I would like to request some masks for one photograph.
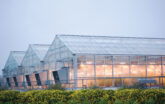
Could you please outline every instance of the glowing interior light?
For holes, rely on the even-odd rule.
[[[126,62],[120,62],[120,64],[126,64]]]
[[[155,64],[154,63],[150,63],[146,68],[145,62],[144,64],[140,65],[131,65],[131,67],[128,67],[130,66],[128,65],[114,65],[113,69],[114,75],[114,77],[127,77],[131,74],[132,77],[144,77],[146,76],[146,72],[147,70],[147,75],[150,76],[160,76],[161,74],[161,65],[149,65],[151,64]],[[86,64],[81,63],[79,66],[78,71],[78,77],[94,77],[94,63],[93,65],[92,61],[87,61]],[[112,65],[106,65],[102,64],[100,65],[96,65],[96,77],[112,77]],[[87,80],[84,82],[87,86],[93,84],[94,84],[94,80]],[[105,80],[100,80],[97,82],[100,86],[104,84],[102,83],[106,83]],[[129,83],[129,80],[127,79],[123,79],[125,83]],[[116,83],[120,83],[119,82],[116,78],[115,81]],[[121,64],[125,64],[125,62],[121,62],[123,63],[119,63]],[[129,69],[131,68],[131,73],[128,72],[130,72]],[[81,84],[81,81],[80,82]]]
[[[88,61],[85,63],[89,64],[92,64],[92,61]]]
[[[132,74],[137,74],[139,72],[135,71],[132,71]]]

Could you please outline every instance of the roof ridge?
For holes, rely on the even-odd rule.
[[[41,46],[50,46],[50,44],[31,44],[29,45]]]
[[[27,52],[25,51],[9,51],[11,52],[15,52],[13,53],[20,52]]]
[[[43,57],[47,54],[46,53],[48,50],[50,46],[50,44],[30,44],[30,45],[32,49],[41,61],[42,59],[43,61]],[[39,54],[38,52],[42,52],[43,53],[44,50],[46,52],[43,54]]]
[[[161,38],[149,37],[130,37],[126,36],[126,37],[115,36],[101,35],[81,35],[67,34],[57,34],[57,36],[73,36],[86,37],[101,37],[114,38],[128,38],[141,39],[165,39],[165,38]]]

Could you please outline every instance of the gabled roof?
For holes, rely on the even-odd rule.
[[[44,44],[32,44],[30,45],[33,50],[40,59],[40,60],[44,60],[43,59],[47,52],[49,47],[50,47],[50,45]]]
[[[9,67],[16,66],[19,66],[21,63],[25,54],[25,51],[11,51],[7,61],[5,65],[5,67],[8,67],[8,65],[12,65],[11,64],[13,65]],[[14,63],[16,64],[14,66],[13,63]],[[13,62],[13,61],[14,61],[15,62]]]
[[[120,55],[124,54],[147,55],[165,55],[165,39],[163,38],[149,38],[131,37],[120,37],[102,36],[95,36],[77,35],[57,35],[57,36],[65,45],[72,53],[76,53],[93,54],[122,54]]]
[[[25,54],[25,51],[14,51],[12,52],[13,56],[18,64],[19,65],[20,65]]]

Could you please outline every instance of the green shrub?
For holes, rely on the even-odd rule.
[[[64,86],[63,88],[61,84],[54,84],[56,85],[51,85],[46,89],[49,90],[65,90]]]
[[[120,100],[116,99],[114,103],[115,104],[122,104],[124,103]]]
[[[0,87],[0,91],[8,90],[8,87]]]
[[[76,101],[74,100],[70,100],[66,103],[69,104],[78,104],[78,103],[77,99]]]
[[[107,104],[108,101],[104,99],[103,99],[99,101],[98,104]]]
[[[114,93],[115,99],[119,99],[123,102],[125,103],[131,100],[135,100],[136,102],[140,102],[141,95],[140,94],[141,90],[139,89],[119,89],[121,90],[116,90]]]
[[[102,98],[102,99],[106,100],[110,103],[113,103],[115,101],[114,92],[116,91],[110,90],[105,90],[105,94],[106,93]]]
[[[144,89],[146,90],[138,89],[121,89],[113,91],[113,90],[92,89],[84,89],[82,90],[72,91],[52,90],[36,90],[24,92],[13,91],[9,90],[4,91],[0,91],[0,104],[165,104],[165,89]]]
[[[22,103],[24,99],[24,93],[23,92],[15,91],[7,90],[5,91],[0,91],[0,103],[4,103],[2,104],[6,103],[10,103],[13,102],[13,104],[15,104]]]
[[[68,93],[63,91],[57,90],[42,90],[38,91],[30,91],[25,94],[25,103],[32,103],[39,104],[43,103],[45,104],[49,103],[53,104],[59,102],[57,103],[62,102],[66,102],[67,100],[67,98],[66,93]]]
[[[131,99],[127,101],[126,104],[138,104],[135,100]]]
[[[98,104],[99,101],[103,98],[106,93],[106,91],[104,90],[98,89],[94,90],[93,88],[92,90],[86,89],[82,89],[84,90],[79,90],[74,92],[71,96],[72,98],[70,99],[72,99],[79,102],[80,103],[82,103],[84,101],[90,101],[91,104]]]
[[[163,90],[159,89],[145,89],[147,90],[142,90],[141,93],[141,103],[144,102],[148,101],[150,99],[151,100],[152,99],[159,104],[164,104],[165,102],[165,90],[161,89]]]
[[[145,104],[155,104],[155,101],[151,98],[147,100],[146,99]]]

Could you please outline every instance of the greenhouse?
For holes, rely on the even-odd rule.
[[[66,87],[71,87],[78,88],[94,86],[107,87],[112,87],[129,86],[134,84],[138,82],[141,83],[145,83],[151,86],[165,86],[165,81],[164,77],[165,73],[165,39],[153,38],[147,38],[125,37],[121,37],[99,36],[92,36],[70,35],[57,35],[55,39],[51,45],[44,59],[45,65],[45,70],[51,70],[52,72],[51,76],[54,77],[55,82],[58,82],[66,84]],[[61,74],[61,72],[65,72],[67,74]]]
[[[28,48],[22,61],[21,66],[20,72],[22,72],[21,76],[22,75],[24,76],[23,78],[23,82],[27,82],[23,84],[25,85],[24,86],[26,85],[31,87],[32,86],[34,87],[41,86],[42,83],[45,83],[46,77],[45,79],[46,75],[44,74],[43,74],[45,70],[44,69],[44,64],[43,59],[50,45],[44,44],[30,44]]]
[[[21,64],[23,58],[25,54],[25,52],[23,51],[11,51],[7,61],[3,70],[2,69],[3,73],[3,77],[7,78],[5,79],[7,83],[8,86],[14,86],[14,85],[18,86],[18,82],[22,81],[18,79],[20,79],[19,77],[17,80],[16,76],[20,74],[18,70],[19,70],[20,67],[19,67]]]
[[[84,88],[88,87],[97,86],[105,88],[115,87],[132,86],[138,83],[145,85],[148,87],[161,87],[165,86],[165,38],[154,38],[122,37],[100,36],[74,35],[56,35],[56,36],[51,45],[39,44],[30,44],[26,52],[21,52],[19,58],[14,57],[13,53],[11,53],[3,71],[5,79],[10,87],[27,88],[46,88],[50,85],[59,83],[63,86],[67,88]]]

